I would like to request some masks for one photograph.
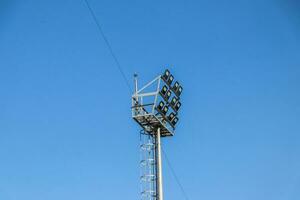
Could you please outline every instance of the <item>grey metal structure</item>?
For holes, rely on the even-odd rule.
[[[155,138],[147,134],[142,130],[141,133],[140,154],[141,156],[140,161],[141,173],[140,177],[141,185],[141,199],[144,200],[156,200],[156,169],[155,142]]]
[[[177,81],[172,88],[173,77],[167,69],[164,75],[160,75],[148,83],[140,89],[138,89],[138,84],[137,75],[135,75],[135,91],[132,97],[132,117],[142,128],[140,138],[141,136],[141,142],[140,146],[141,154],[141,159],[140,163],[141,167],[141,200],[163,200],[162,173],[161,150],[161,137],[173,136],[175,131],[175,126],[178,120],[177,113],[181,104],[179,101],[182,88]],[[173,103],[169,102],[169,98],[173,96]],[[169,107],[172,107],[174,112],[170,112]],[[165,76],[167,72],[168,76]]]

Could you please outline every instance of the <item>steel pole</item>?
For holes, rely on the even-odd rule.
[[[160,128],[157,129],[156,142],[156,147],[157,165],[157,174],[156,179],[157,195],[158,199],[156,200],[163,200],[163,190],[162,173],[162,168],[161,151],[161,139]]]

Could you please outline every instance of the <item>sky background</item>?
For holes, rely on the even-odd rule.
[[[184,86],[180,119],[175,137],[162,139],[163,147],[190,200],[300,200],[300,2],[296,0],[196,0],[192,1],[168,0],[164,1],[152,0],[89,0],[132,86],[132,73],[138,72],[141,86],[168,68]],[[130,93],[93,21],[83,0],[26,0],[0,0],[0,200],[98,200],[102,199],[123,200],[139,199],[139,128],[130,117]],[[184,198],[165,161],[164,164],[165,199],[180,200]]]

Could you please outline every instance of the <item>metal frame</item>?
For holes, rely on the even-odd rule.
[[[138,90],[137,85],[137,76],[135,79],[136,88],[135,86],[135,92],[132,96],[132,118],[144,129],[147,134],[155,134],[157,129],[160,127],[161,137],[173,136],[175,129],[167,122],[165,118],[160,115],[156,112],[156,107],[160,90],[162,80],[162,76],[160,75],[145,85],[145,86]],[[156,86],[156,91],[147,92],[147,89],[151,88],[151,86]],[[150,102],[143,104],[146,100]]]

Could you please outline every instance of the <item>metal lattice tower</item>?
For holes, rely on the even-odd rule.
[[[171,85],[174,79],[174,78],[167,69],[164,74],[160,75],[140,89],[138,90],[137,74],[135,77],[135,91],[132,97],[132,118],[143,128],[140,135],[141,141],[140,147],[141,155],[141,159],[140,163],[141,167],[141,175],[140,179],[141,183],[141,200],[163,200],[162,168],[161,155],[161,137],[173,136],[175,131],[175,126],[178,121],[178,111],[181,105],[180,96],[182,89],[177,80],[173,86]],[[171,97],[172,101],[168,101]]]

